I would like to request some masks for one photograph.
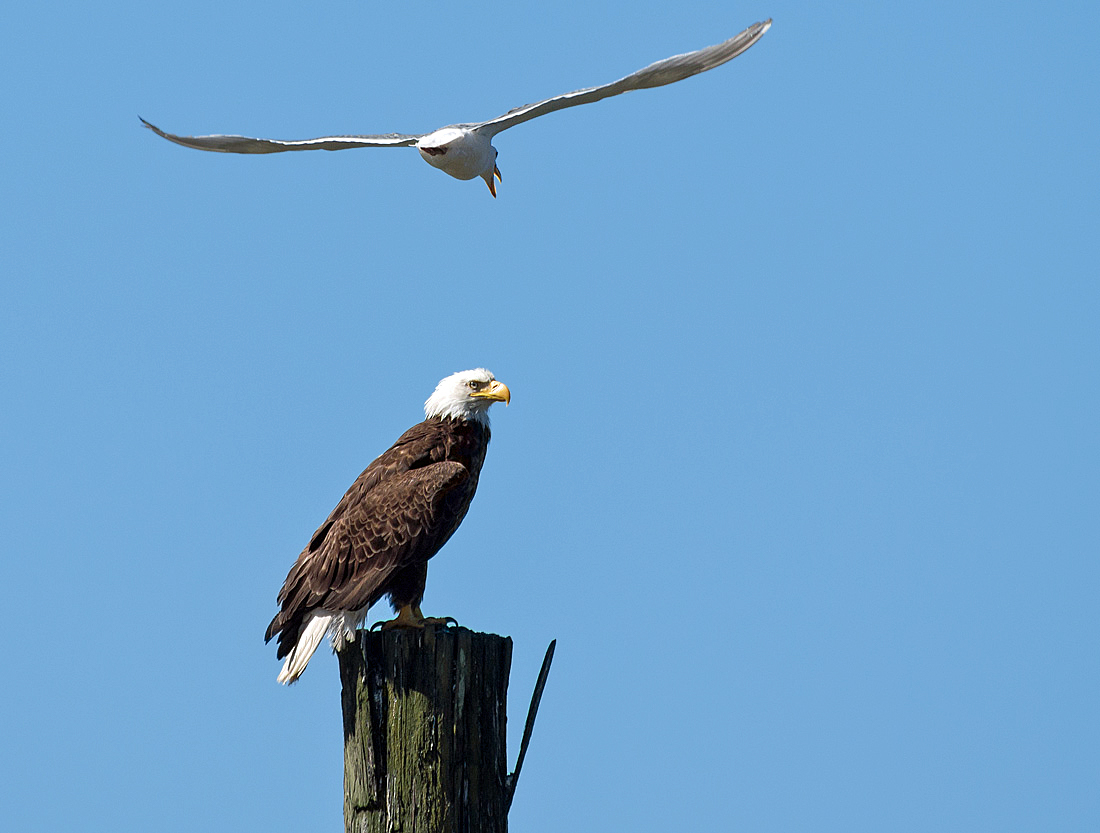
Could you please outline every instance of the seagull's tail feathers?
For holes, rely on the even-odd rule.
[[[282,669],[277,678],[278,682],[285,684],[290,684],[296,681],[304,671],[309,661],[336,618],[334,614],[317,612],[311,615],[302,629],[295,645],[288,654]]]

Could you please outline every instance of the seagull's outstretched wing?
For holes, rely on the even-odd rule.
[[[314,139],[285,141],[229,135],[183,136],[167,133],[142,118],[144,125],[163,138],[186,147],[216,152],[258,154],[302,150],[337,150],[361,147],[404,147],[414,145],[421,136],[395,133],[378,135],[338,136],[319,137]]]
[[[499,117],[478,124],[464,125],[490,137],[517,124],[565,108],[598,101],[605,98],[634,90],[661,86],[676,82],[716,67],[738,56],[759,40],[773,22],[769,19],[756,23],[725,42],[692,52],[670,57],[652,64],[617,81],[601,86],[578,90],[514,109]]]

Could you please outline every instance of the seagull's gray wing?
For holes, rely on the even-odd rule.
[[[168,133],[141,118],[144,125],[163,138],[183,146],[202,150],[231,153],[258,154],[302,150],[337,150],[361,147],[402,147],[414,145],[421,135],[395,134],[344,136],[330,136],[304,140],[288,141],[246,137],[232,135],[182,136]]]
[[[605,98],[638,89],[657,87],[676,82],[716,67],[738,56],[759,40],[773,22],[769,19],[756,23],[725,42],[692,52],[670,57],[652,64],[617,81],[601,86],[578,90],[514,109],[499,117],[483,122],[466,126],[491,137],[508,128],[537,117],[565,108],[598,101]]]

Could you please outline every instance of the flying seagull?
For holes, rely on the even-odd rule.
[[[769,28],[772,21],[768,20],[754,24],[728,41],[692,52],[666,58],[612,83],[578,90],[513,109],[499,117],[478,123],[450,125],[426,134],[341,135],[302,140],[278,140],[229,135],[183,136],[167,133],[145,120],[140,120],[159,136],[183,146],[209,151],[257,154],[302,150],[338,150],[363,147],[402,147],[415,146],[427,163],[460,180],[484,178],[494,198],[497,192],[494,177],[502,179],[496,163],[497,151],[491,144],[493,137],[504,130],[537,117],[569,107],[594,102],[629,91],[667,85],[714,68],[738,56],[759,40]]]
[[[286,660],[277,681],[289,684],[298,679],[324,636],[328,634],[336,651],[351,641],[370,607],[386,595],[398,616],[382,627],[420,628],[447,620],[425,618],[419,607],[426,587],[427,561],[440,550],[462,522],[474,495],[490,438],[488,408],[496,401],[510,402],[509,388],[483,368],[452,374],[441,381],[425,404],[426,419],[406,431],[394,444],[363,471],[299,555],[278,596],[280,610],[266,630],[265,641],[278,637],[277,658]]]

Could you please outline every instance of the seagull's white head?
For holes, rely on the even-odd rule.
[[[486,181],[492,194],[496,196],[494,174],[499,181],[500,173],[496,166],[497,150],[492,146],[490,137],[475,130],[456,126],[452,126],[437,130],[420,138],[416,143],[419,153],[427,163],[460,180],[469,180],[479,176]]]
[[[485,425],[489,424],[488,409],[494,402],[503,401],[507,405],[510,401],[510,391],[506,385],[496,380],[491,372],[482,368],[455,373],[441,380],[433,393],[425,403],[425,413],[428,418],[449,418],[479,422]]]

